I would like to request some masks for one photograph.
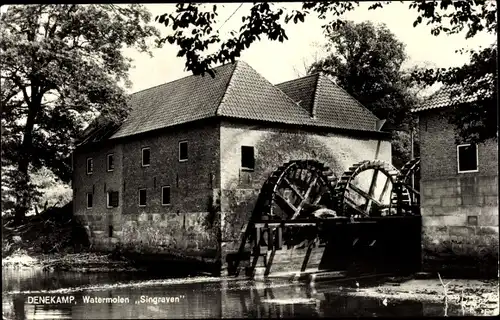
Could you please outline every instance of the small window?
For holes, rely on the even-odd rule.
[[[457,153],[458,171],[459,173],[472,172],[478,172],[478,152],[476,144],[464,144],[457,146]]]
[[[92,174],[93,172],[93,159],[91,158],[87,158],[87,164],[86,166],[87,170],[87,174]]]
[[[107,157],[107,171],[110,172],[114,170],[114,154],[108,154]]]
[[[114,226],[110,225],[108,227],[108,235],[109,237],[113,237],[113,227]]]
[[[181,141],[183,142],[179,142],[179,161],[187,161],[188,159],[188,145],[187,141]]]
[[[170,190],[171,190],[170,186],[165,186],[163,187],[162,188],[162,205],[170,205]]]
[[[255,147],[249,146],[242,146],[241,149],[241,165],[243,169],[254,170],[255,165],[254,148]]]
[[[147,202],[146,193],[146,189],[139,189],[139,206],[146,206],[146,200]]]
[[[107,193],[107,207],[109,208],[118,207],[119,204],[118,193],[117,191],[111,191]]]
[[[87,205],[87,209],[91,209],[93,206],[93,194],[91,193],[87,193],[86,195]]]
[[[142,148],[142,166],[145,167],[150,165],[150,148],[148,147],[146,148]]]

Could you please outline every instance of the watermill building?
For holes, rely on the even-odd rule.
[[[74,170],[74,212],[86,225],[94,247],[103,250],[111,250],[118,246],[141,252],[189,257],[223,265],[227,254],[237,249],[240,233],[255,207],[261,188],[271,173],[284,164],[295,159],[313,159],[324,164],[332,178],[336,179],[354,163],[364,160],[378,160],[391,163],[390,135],[380,130],[383,122],[323,74],[315,74],[276,85],[272,84],[243,61],[217,67],[215,78],[208,76],[190,76],[135,93],[131,98],[132,111],[120,127],[97,126],[76,149],[73,156]]]

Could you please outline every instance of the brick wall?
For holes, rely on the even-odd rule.
[[[88,227],[95,247],[110,251],[118,243],[131,249],[150,253],[159,252],[217,258],[219,248],[218,241],[218,216],[217,212],[219,188],[219,124],[215,123],[195,123],[170,130],[157,131],[146,135],[111,141],[112,146],[103,146],[91,151],[77,150],[74,156],[75,161],[74,180],[74,212],[84,220]],[[111,209],[106,208],[106,190],[119,191],[119,207]],[[150,147],[151,155],[151,166],[143,167],[141,163],[141,147]],[[166,206],[161,203],[161,186],[171,186],[171,204]],[[188,161],[179,162],[179,141],[188,141]],[[109,151],[115,153],[115,168],[113,172],[106,172],[106,155]],[[85,162],[87,157],[94,157],[94,173],[90,175],[85,174]],[[86,210],[85,193],[94,190],[94,208]],[[147,206],[139,207],[139,190],[143,188],[147,189]],[[109,225],[113,226],[113,236],[109,237]]]
[[[291,160],[302,159],[314,159],[322,162],[329,166],[338,177],[351,165],[362,160],[380,159],[391,163],[391,146],[389,141],[380,142],[374,139],[360,138],[329,133],[314,133],[305,131],[289,129],[273,129],[268,126],[258,125],[231,124],[224,121],[221,125],[220,143],[221,183],[221,211],[223,260],[226,253],[234,250],[239,241],[240,231],[243,225],[247,222],[254,207],[258,195],[263,184],[270,174],[281,165]],[[255,170],[251,172],[246,171],[241,168],[241,146],[253,146],[255,150]]]
[[[455,257],[461,256],[474,259],[482,259],[487,258],[495,263],[498,257],[498,144],[492,140],[478,146],[478,172],[458,173],[457,166],[457,151],[453,126],[449,124],[443,109],[438,112],[434,110],[420,113],[420,120],[421,188],[421,208],[423,229],[422,236],[424,251],[424,265],[433,259],[439,259],[452,253]]]

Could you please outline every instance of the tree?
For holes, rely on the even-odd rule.
[[[24,5],[20,6],[10,6],[0,19],[1,36],[0,40],[2,139],[2,160],[15,167],[7,181],[15,196],[15,212],[17,221],[22,220],[37,192],[37,187],[30,179],[30,173],[44,167],[48,168],[64,181],[70,180],[71,169],[69,157],[74,141],[85,126],[98,115],[107,121],[118,122],[126,116],[128,110],[125,92],[119,85],[120,80],[128,84],[127,74],[131,62],[121,53],[124,46],[134,47],[143,52],[149,52],[148,43],[150,39],[159,39],[159,31],[150,24],[150,13],[140,5],[117,6],[112,5]]]
[[[211,68],[214,64],[234,61],[241,53],[262,36],[266,36],[273,41],[283,41],[288,39],[283,25],[292,21],[296,23],[303,22],[308,15],[315,14],[321,19],[328,19],[323,28],[327,33],[340,27],[343,22],[340,18],[345,12],[352,10],[359,5],[359,1],[326,1],[316,2],[308,1],[302,3],[302,9],[286,12],[275,4],[263,3],[255,3],[248,14],[243,17],[239,32],[231,32],[230,37],[224,41],[219,38],[218,31],[214,31],[217,13],[216,5],[207,10],[203,5],[185,4],[178,4],[174,13],[161,15],[156,18],[159,23],[172,27],[174,32],[162,40],[179,46],[178,56],[186,56],[186,69],[194,74],[203,74],[207,72],[213,76]],[[468,39],[480,32],[496,33],[497,15],[496,1],[484,0],[448,0],[436,1],[414,0],[409,3],[409,9],[417,12],[416,18],[413,22],[414,27],[425,22],[432,27],[430,32],[434,35],[458,33],[464,31]],[[481,69],[480,73],[474,71],[478,60],[472,59],[468,67],[437,71],[428,71],[422,79],[422,72],[416,72],[413,78],[429,84],[441,81],[446,84],[464,85],[470,89],[473,82],[478,79],[490,79],[487,85],[489,89],[479,91],[485,95],[478,99],[496,103],[495,89],[496,81],[495,68]],[[470,108],[463,109],[450,119],[456,125],[462,139],[480,141],[497,135],[498,127],[486,125],[492,115],[491,108],[477,113],[470,118]],[[496,60],[496,50],[484,49],[474,53],[491,61]],[[369,9],[373,10],[381,8],[391,3],[391,1],[372,2]],[[460,124],[467,124],[474,119],[473,129],[461,130]],[[204,54],[213,46],[219,47],[214,54]],[[486,83],[482,80],[482,84],[473,85],[485,88]],[[473,72],[472,76],[464,75],[468,72]],[[457,72],[462,75],[454,77]],[[473,137],[468,135],[474,133]]]
[[[315,62],[309,68],[308,73],[322,72],[328,75],[339,85],[371,111],[378,117],[387,120],[385,127],[390,129],[399,146],[404,145],[400,139],[408,140],[407,134],[413,126],[410,110],[418,101],[416,96],[410,89],[409,75],[403,70],[402,66],[406,59],[405,47],[385,25],[374,26],[370,21],[357,24],[347,21],[340,26],[328,32],[327,36],[328,42],[326,46],[328,56]],[[393,156],[396,166],[401,166],[410,159],[409,145],[404,146],[408,147],[395,148]]]
[[[419,101],[411,88],[409,74],[402,69],[402,65],[407,59],[404,46],[385,25],[375,26],[369,22],[357,24],[347,21],[335,29],[330,30],[327,35],[329,41],[327,45],[328,56],[323,59],[312,64],[309,69],[309,73],[321,71],[329,75],[342,87],[376,115],[380,118],[388,120],[385,127],[392,132],[394,149],[393,156],[393,161],[396,166],[401,166],[410,159],[411,152],[409,142],[410,131],[414,124],[409,110]]]

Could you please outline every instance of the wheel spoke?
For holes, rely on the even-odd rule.
[[[317,179],[318,181],[318,176],[315,176],[315,177],[309,187],[305,194],[303,199],[299,205],[296,209],[292,217],[292,219],[294,219],[299,215],[302,208],[305,203],[306,203],[310,193],[313,188],[316,184]]]
[[[295,192],[295,194],[296,194],[303,200],[304,198],[300,191],[285,177],[284,176],[283,180],[290,188],[291,190]]]

